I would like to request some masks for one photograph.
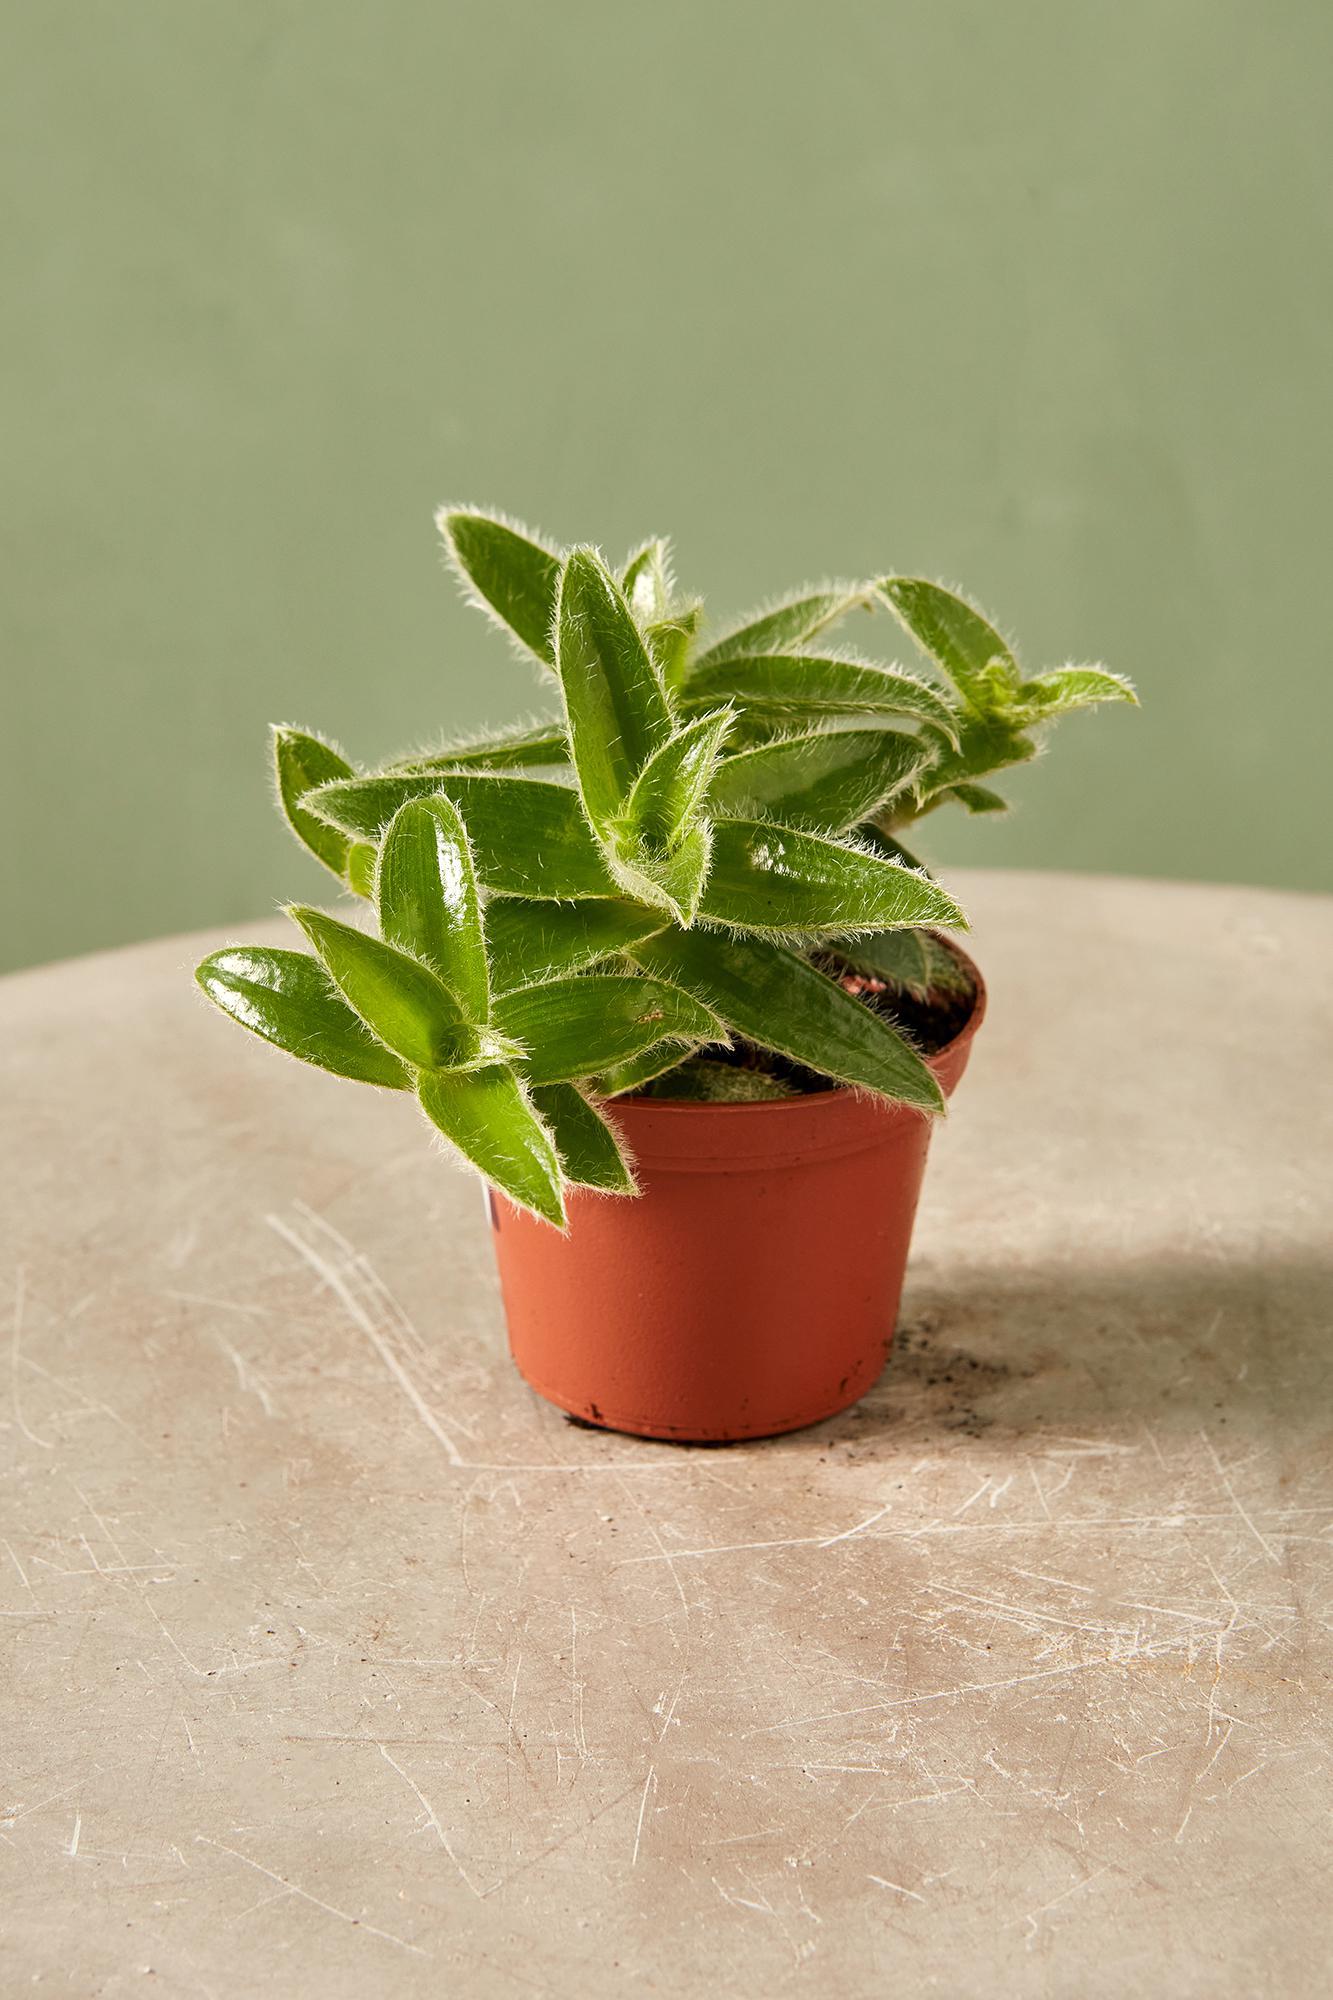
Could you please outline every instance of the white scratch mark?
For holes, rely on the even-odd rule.
[[[956,1519],[966,1512],[987,1490],[991,1483],[991,1479],[988,1474],[968,1499],[955,1509],[953,1518]]]
[[[216,1331],[213,1336],[216,1343],[232,1362],[236,1372],[238,1386],[242,1393],[253,1393],[260,1402],[266,1417],[272,1418],[274,1414],[273,1400],[266,1384],[253,1367],[232,1343]]]
[[[226,1854],[271,1880],[287,1892],[309,1903],[326,1914],[384,1940],[414,1955],[430,1957],[429,1953],[420,1947],[331,1905],[294,1882],[232,1847],[197,1832],[194,1838],[196,1844],[206,1844]]]
[[[384,1743],[375,1744],[384,1759],[412,1790],[426,1815],[427,1823],[437,1836],[439,1843],[464,1883],[478,1900],[484,1900],[494,1890],[483,1890],[473,1880],[454,1850],[433,1807],[411,1775],[393,1758]]]
[[[74,1825],[70,1840],[66,1849],[67,1855],[71,1858],[77,1857],[82,1825],[81,1814],[76,1812]]]
[[[1109,1872],[1112,1864],[1108,1863],[1072,1885],[1057,1896],[1019,1920],[1029,1926],[1028,1943],[1036,1935],[1039,1928],[1037,1919],[1089,1886]]]
[[[355,1296],[337,1268],[315,1248],[306,1242],[279,1217],[271,1213],[264,1218],[268,1224],[311,1268],[333,1291],[353,1321],[366,1336],[427,1430],[443,1448],[452,1465],[464,1467],[462,1456],[424,1399],[399,1359]]]
[[[1212,1443],[1205,1430],[1201,1429],[1199,1434],[1212,1460],[1217,1476],[1236,1512],[1268,1559],[1280,1567],[1280,1557],[1262,1534],[1235,1492]]]
[[[36,1595],[26,1572],[11,1544],[6,1539],[3,1544],[7,1551],[14,1566],[17,1571],[25,1589],[33,1599],[34,1603],[38,1602]]]
[[[927,1899],[917,1892],[875,1874],[869,1874],[867,1879],[900,1895],[924,1904]]]
[[[859,1535],[885,1517],[891,1510],[892,1502],[886,1502],[882,1507],[864,1520],[845,1530],[822,1541],[818,1545],[826,1548]]]
[[[641,1799],[631,1860],[631,1868],[636,1867],[638,1859],[650,1789],[655,1793],[657,1780],[654,1766],[650,1765],[645,1780]]]

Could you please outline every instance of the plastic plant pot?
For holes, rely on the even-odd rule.
[[[629,1199],[577,1189],[569,1200],[569,1230],[563,1235],[492,1191],[489,1208],[511,1348],[519,1372],[542,1397],[588,1424],[650,1438],[717,1443],[764,1437],[815,1424],[854,1404],[877,1380],[890,1349],[933,1121],[909,1108],[840,1088],[806,1096],[743,1104],[704,1104],[625,1098],[610,1107],[637,1160],[642,1193]],[[971,961],[976,1001],[966,1025],[929,1063],[947,1096],[958,1086],[986,1009],[985,986]]]

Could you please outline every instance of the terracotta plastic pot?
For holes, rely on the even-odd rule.
[[[712,1443],[762,1437],[813,1424],[855,1403],[878,1378],[891,1343],[932,1124],[922,1115],[845,1089],[783,1100],[725,1105],[618,1100],[613,1113],[637,1159],[642,1191],[636,1199],[574,1191],[565,1235],[492,1194],[490,1210],[511,1349],[518,1371],[544,1398],[589,1424],[648,1437]],[[962,1076],[986,1003],[979,974],[976,1006],[964,1029],[929,1063],[947,1094]]]

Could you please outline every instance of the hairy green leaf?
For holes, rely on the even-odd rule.
[[[888,577],[877,585],[882,597],[927,655],[947,674],[965,700],[978,714],[988,715],[1007,706],[1021,679],[1016,659],[1003,638],[976,608],[941,586],[920,578]]]
[[[561,566],[558,554],[519,524],[496,515],[460,508],[443,508],[435,518],[449,560],[471,601],[547,665],[554,666],[553,617]]]
[[[196,980],[209,999],[231,1018],[289,1054],[345,1078],[394,1089],[410,1088],[411,1078],[403,1064],[373,1036],[337,992],[322,964],[304,953],[261,946],[232,946],[208,955],[195,970]]]
[[[970,814],[978,815],[1009,811],[1008,802],[999,794],[988,788],[968,783],[951,785],[946,795],[962,804]]]
[[[613,1127],[583,1093],[568,1082],[534,1088],[531,1099],[553,1135],[567,1182],[605,1192],[628,1195],[636,1193],[636,1182],[622,1141]]]
[[[518,1067],[533,1085],[593,1077],[664,1040],[698,1044],[726,1038],[717,1016],[690,995],[664,981],[632,975],[590,973],[515,990],[495,1001],[494,1019],[498,1029],[528,1050]]]
[[[943,1094],[924,1061],[882,1015],[871,1010],[797,954],[767,939],[731,937],[696,930],[688,933],[665,931],[635,948],[633,956],[645,969],[697,994],[740,1034],[837,1081],[859,1085],[928,1112],[943,1109]]]
[[[659,908],[687,928],[693,922],[707,875],[711,850],[711,827],[704,821],[688,828],[667,853],[654,852],[642,847],[632,851],[627,844],[607,855],[614,874],[628,896]]]
[[[488,769],[497,770],[531,768],[569,763],[568,740],[563,723],[555,721],[534,724],[400,759],[386,767],[386,773]]]
[[[698,629],[702,607],[696,603],[686,607],[679,607],[668,615],[644,626],[645,640],[661,674],[664,686],[672,692],[680,685],[688,669],[690,649]]]
[[[751,613],[723,633],[698,655],[696,666],[700,671],[744,655],[762,655],[776,653],[800,646],[829,627],[854,608],[869,608],[873,602],[872,586],[862,583],[834,583],[815,589],[804,588],[787,595],[756,613]]]
[[[1036,677],[1022,684],[1017,691],[1017,698],[1028,723],[1034,723],[1063,712],[1111,701],[1122,701],[1138,706],[1138,696],[1129,680],[1100,668],[1071,666]]]
[[[927,924],[966,927],[966,919],[956,903],[934,883],[872,853],[794,829],[761,822],[719,819],[714,825],[712,864],[699,912],[705,919],[743,929],[814,940],[865,930]]]
[[[595,1079],[595,1087],[601,1097],[612,1099],[638,1091],[646,1083],[676,1068],[687,1057],[678,1043],[657,1043],[624,1063],[610,1066]]]
[[[425,1073],[418,1078],[417,1095],[427,1117],[484,1177],[519,1205],[560,1228],[566,1226],[559,1159],[551,1136],[513,1072],[501,1064],[462,1073]]]
[[[773,654],[765,656],[739,656],[694,674],[682,694],[682,705],[689,713],[728,702],[740,709],[748,723],[755,718],[775,720],[786,729],[808,728],[829,717],[864,715],[908,716],[934,726],[954,742],[959,724],[940,692],[914,676],[870,662],[847,657]]]
[[[349,832],[374,841],[406,800],[443,792],[458,806],[468,830],[478,880],[491,892],[547,899],[611,896],[618,894],[572,787],[497,773],[426,772],[339,781],[309,794],[310,808]]]
[[[275,725],[272,734],[275,775],[280,803],[286,820],[298,839],[324,866],[341,879],[346,879],[349,843],[344,834],[314,816],[301,803],[309,792],[324,782],[353,776],[353,768],[335,748],[317,736],[289,727]]]
[[[489,982],[480,900],[465,826],[456,806],[446,797],[439,795],[405,802],[387,828],[380,850],[375,893],[382,937],[436,970],[473,1023],[484,1024],[489,1016]]]
[[[618,586],[595,550],[581,548],[571,551],[561,575],[556,618],[556,666],[564,694],[573,756],[584,806],[592,826],[605,837],[623,808],[635,780],[655,750],[671,736],[671,722],[660,674]]]
[[[932,878],[934,873],[913,853],[904,846],[881,823],[867,822],[857,829],[857,839],[871,851],[886,859],[897,861],[919,875]]]
[[[787,825],[841,834],[872,814],[916,777],[932,752],[920,738],[885,729],[813,732],[778,740],[728,756],[718,767],[707,796],[710,809],[719,814],[747,817],[767,816]]]
[[[287,912],[308,937],[337,988],[378,1039],[406,1061],[419,1068],[461,1067],[476,1063],[484,1044],[454,995],[433,970],[401,950],[308,906],[292,905]]]
[[[969,720],[965,723],[956,749],[942,748],[934,763],[923,773],[917,785],[918,800],[924,805],[952,792],[960,784],[970,784],[978,777],[1028,761],[1036,754],[1036,744],[1008,720],[993,718],[986,720]]]
[[[669,544],[665,538],[655,537],[642,544],[627,560],[620,577],[620,587],[637,622],[643,627],[666,616],[671,592],[671,578]]]
[[[664,925],[665,914],[625,900],[600,899],[568,902],[536,901],[507,897],[494,900],[487,909],[485,923],[494,991],[502,993],[579,971],[608,958],[616,957]]]
[[[377,849],[374,843],[360,840],[349,842],[346,867],[346,878],[349,888],[358,895],[368,899],[373,897],[375,872],[377,861]]]
[[[727,1103],[769,1102],[799,1095],[796,1086],[763,1069],[697,1056],[688,1058],[647,1086],[644,1094],[656,1101]]]
[[[854,969],[898,988],[919,1001],[936,996],[959,996],[973,992],[973,980],[963,964],[945,944],[927,931],[907,929],[875,933],[859,938],[836,941],[832,947]]]
[[[698,817],[715,770],[721,746],[735,716],[727,708],[701,716],[681,728],[654,752],[635,780],[619,825],[631,840],[640,840],[653,847],[668,851]]]

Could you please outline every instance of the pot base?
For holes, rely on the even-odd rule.
[[[741,1416],[722,1428],[710,1429],[696,1425],[678,1426],[624,1411],[606,1410],[591,1401],[580,1407],[557,1388],[535,1379],[515,1356],[515,1365],[530,1388],[583,1427],[679,1445],[722,1447],[781,1435],[808,1428],[835,1417],[855,1405],[873,1387],[887,1363],[892,1345],[892,1337],[855,1381],[845,1378],[828,1408],[781,1418],[768,1417],[749,1428]]]

